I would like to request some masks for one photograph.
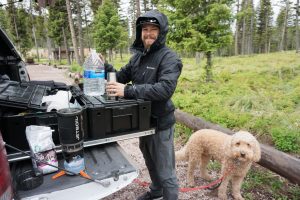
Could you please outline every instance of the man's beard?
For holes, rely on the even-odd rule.
[[[145,49],[149,49],[155,42],[157,38],[158,37],[152,38],[154,37],[146,37],[148,38],[144,38],[144,47]],[[150,44],[146,42],[148,40],[151,39],[153,42]]]

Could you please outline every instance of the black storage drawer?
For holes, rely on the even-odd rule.
[[[136,105],[131,105],[133,106],[125,106],[121,107],[111,108],[112,114],[111,113],[112,118],[111,127],[113,132],[124,130],[124,131],[138,129],[138,121],[137,116],[138,118],[138,112],[137,114],[138,109]]]
[[[101,139],[116,136],[128,134],[133,132],[142,131],[150,129],[151,102],[138,99],[139,100],[125,99],[121,98],[115,101],[110,100],[106,100],[105,96],[92,97],[84,95],[78,88],[71,89],[73,97],[79,102],[79,104],[87,109],[88,136],[88,140]]]
[[[88,117],[88,125],[89,129],[88,134],[88,140],[95,139],[100,139],[112,136],[122,135],[134,131],[141,131],[146,130],[150,128],[150,122],[151,102],[147,101],[136,100],[135,103],[130,103],[129,105],[125,105],[119,106],[117,101],[115,106],[107,106],[103,105],[94,107],[90,105],[87,109]]]
[[[32,125],[47,126],[54,130],[52,133],[53,142],[57,145],[60,145],[58,129],[57,115],[56,112],[37,112],[35,113],[22,114],[14,115],[5,115],[0,117],[0,121],[1,125],[0,127],[4,141],[9,144],[22,150],[29,150],[29,146],[26,137],[26,126]],[[86,120],[83,120],[84,138],[87,141],[87,134],[86,126],[87,128]],[[87,119],[86,112],[85,108],[82,113],[83,119]],[[8,150],[8,154],[13,153],[18,153],[10,149],[6,149]]]
[[[3,116],[0,118],[1,124],[1,130],[3,137],[4,141],[9,144],[23,150],[29,150],[29,146],[27,141],[25,132],[26,128],[26,126],[32,125],[49,126],[54,131],[52,134],[53,140],[55,144],[59,144],[58,130],[57,123],[57,119],[56,112],[42,112],[38,113],[22,114],[17,115]],[[12,150],[11,149],[7,149],[9,154],[10,154]]]

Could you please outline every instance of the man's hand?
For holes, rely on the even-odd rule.
[[[109,96],[115,96],[124,97],[124,91],[125,85],[117,82],[107,82],[106,87],[106,92],[108,95]]]

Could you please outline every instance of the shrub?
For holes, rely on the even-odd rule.
[[[273,128],[271,132],[276,147],[280,150],[287,152],[295,152],[300,149],[299,142],[300,132],[293,130],[286,129],[282,128]]]

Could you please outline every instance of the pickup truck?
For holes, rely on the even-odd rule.
[[[6,153],[2,148],[6,141],[0,141],[0,146],[1,166],[6,166],[8,161],[10,168],[0,167],[0,200],[15,199],[30,199],[35,200],[39,199],[56,200],[63,200],[67,199],[78,200],[86,199],[95,200],[103,198],[123,188],[132,182],[138,175],[138,171],[132,161],[116,141],[131,138],[154,134],[154,129],[149,128],[148,130],[133,132],[127,135],[119,135],[113,137],[84,141],[84,156],[87,174],[94,179],[91,181],[76,175],[66,175],[54,180],[52,179],[53,173],[42,176],[42,184],[33,189],[27,190],[21,190],[19,186],[20,185],[18,177],[24,172],[32,167],[32,163],[27,149],[26,154],[10,149],[6,147]],[[1,46],[0,51],[0,82],[8,79],[12,81],[25,82],[29,82],[30,78],[26,69],[26,65],[18,52],[4,31],[0,27],[0,42]],[[59,166],[63,166],[63,157],[61,153],[61,147],[56,144],[56,150],[59,162]],[[0,119],[8,109],[0,105]],[[4,125],[0,120],[0,133],[5,139],[3,129]],[[6,176],[10,174],[11,181]],[[21,138],[15,138],[17,141]]]

